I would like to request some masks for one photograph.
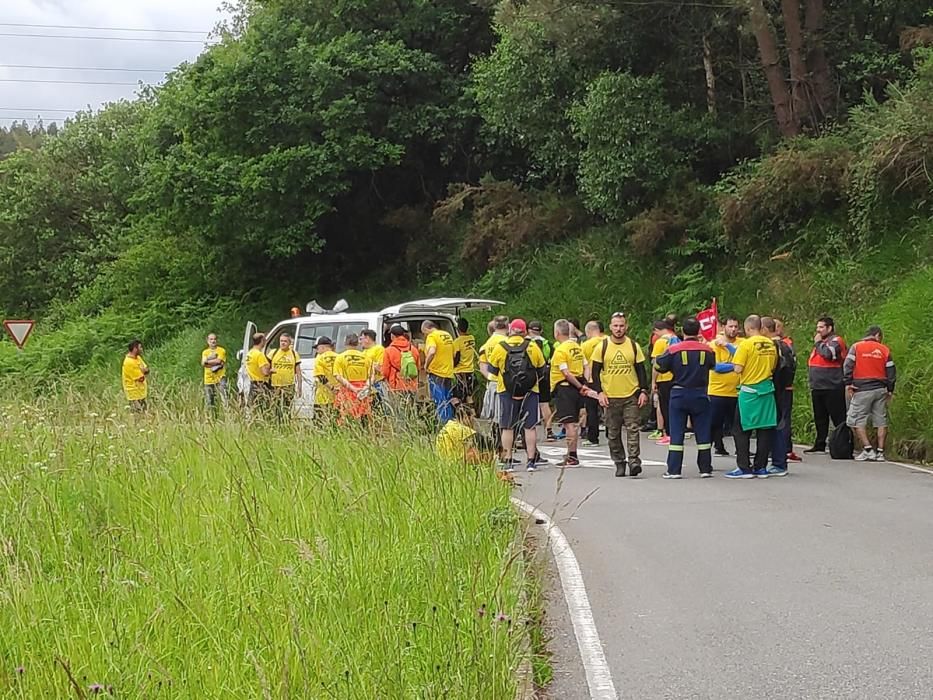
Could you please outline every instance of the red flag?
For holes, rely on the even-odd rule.
[[[709,341],[713,340],[718,334],[718,311],[716,298],[713,298],[711,307],[702,311],[696,315],[700,325],[700,330],[702,337]]]

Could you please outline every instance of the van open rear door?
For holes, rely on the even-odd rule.
[[[257,331],[257,325],[249,320],[244,333],[242,349],[237,352],[237,358],[241,362],[237,373],[237,384],[238,392],[245,400],[248,396],[250,387],[250,382],[246,367],[246,358],[252,344],[252,337]]]
[[[463,310],[476,309],[489,309],[494,306],[503,305],[504,302],[495,300],[474,298],[434,298],[407,302],[381,310],[382,317],[413,314],[442,314],[459,315]]]

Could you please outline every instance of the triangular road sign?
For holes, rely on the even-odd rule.
[[[35,321],[29,320],[4,320],[3,325],[13,341],[21,350],[25,344],[35,325]]]

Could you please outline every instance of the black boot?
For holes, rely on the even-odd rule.
[[[626,477],[627,466],[625,462],[620,464],[616,464],[615,475],[617,477]]]

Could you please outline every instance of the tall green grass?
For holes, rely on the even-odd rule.
[[[0,405],[0,696],[24,698],[84,697],[99,691],[122,697],[209,698],[509,698],[522,630],[516,521],[509,506],[509,494],[490,469],[468,467],[436,459],[427,441],[413,436],[313,431],[302,424],[279,426],[245,421],[235,414],[217,418],[186,406],[198,406],[196,393],[156,399],[151,415],[136,417],[106,396],[60,392],[43,400]]]

